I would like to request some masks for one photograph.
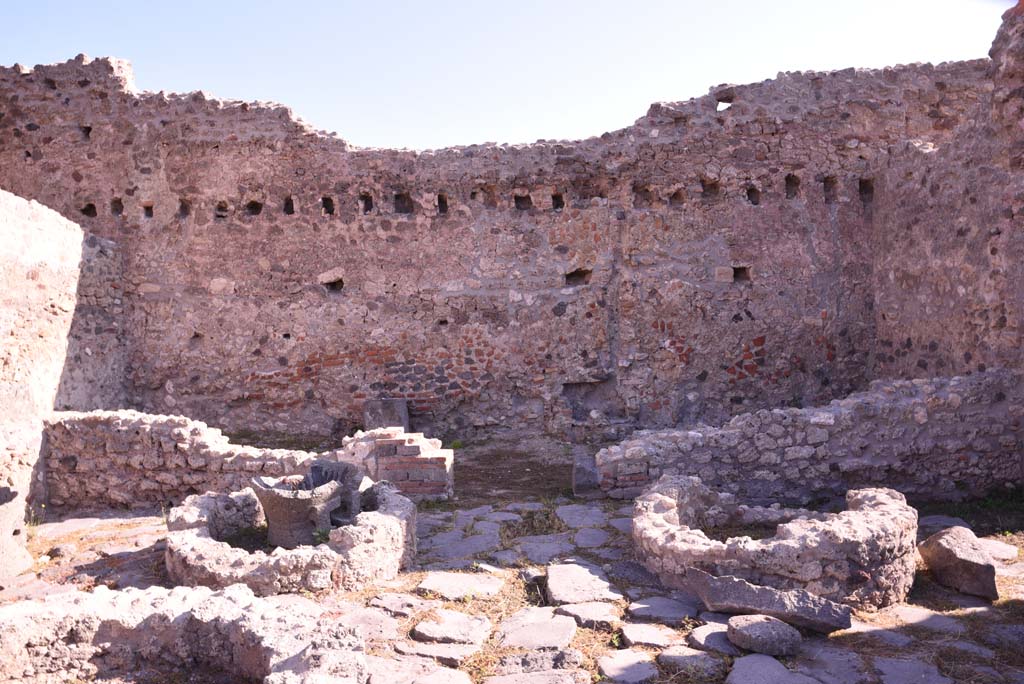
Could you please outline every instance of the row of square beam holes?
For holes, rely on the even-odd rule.
[[[406,193],[395,193],[394,198],[394,212],[401,214],[413,214],[415,206],[410,195]],[[634,204],[638,206],[649,205],[656,200],[654,193],[645,186],[636,186],[634,190]],[[838,195],[837,180],[833,177],[827,177],[822,181],[824,197],[827,203],[835,202]],[[796,175],[786,175],[785,186],[786,199],[795,199],[799,194],[800,180]],[[869,204],[873,199],[873,180],[860,178],[858,190],[862,201]],[[702,180],[702,199],[713,199],[719,195],[719,184],[715,181]],[[533,206],[530,195],[514,195],[514,203],[517,210],[530,210]],[[320,203],[322,215],[335,215],[334,199],[322,196]],[[361,193],[359,199],[363,213],[368,215],[373,209],[373,197],[368,193]],[[253,216],[261,214],[264,204],[254,200],[245,205],[245,214]],[[223,201],[216,204],[215,219],[226,219],[230,212],[228,203]],[[747,200],[754,205],[760,204],[760,190],[751,186],[746,189]],[[448,199],[446,194],[437,194],[437,208],[439,214],[446,214],[448,210]],[[552,196],[552,209],[557,211],[565,208],[564,195],[555,192]],[[120,199],[115,198],[110,205],[111,215],[123,216],[124,206]],[[179,204],[178,216],[183,219],[191,214],[191,204],[182,199]],[[283,203],[283,214],[290,215],[295,213],[294,199],[288,196]],[[684,201],[683,190],[678,190],[668,199],[671,206],[681,205]],[[81,210],[82,214],[88,217],[98,216],[95,204],[89,202]],[[153,218],[153,203],[142,204],[144,218]],[[475,200],[477,195],[474,190],[471,196]]]

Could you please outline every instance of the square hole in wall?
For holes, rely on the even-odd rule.
[[[295,215],[295,209],[294,202],[293,198],[290,196],[285,198],[283,205],[283,213],[286,215]]]
[[[552,201],[552,209],[556,211],[562,210],[565,206],[565,202],[564,197],[562,193],[553,193],[551,197]]]
[[[686,193],[684,189],[680,188],[673,192],[669,199],[669,205],[673,207],[681,207],[685,205],[686,199]]]
[[[335,215],[335,204],[333,199],[325,196],[321,198],[321,211],[322,215]]]
[[[837,179],[833,176],[826,176],[822,182],[823,192],[826,203],[834,203],[837,201],[838,193],[838,186]]]
[[[88,203],[82,207],[81,212],[84,216],[89,217],[97,217],[97,212],[95,204],[91,203]]]
[[[761,194],[759,189],[755,187],[751,186],[746,189],[746,194],[748,202],[752,205],[756,206],[760,204],[761,198]]]
[[[718,181],[709,179],[701,179],[701,183],[702,191],[701,196],[705,201],[709,201],[718,197],[720,190],[720,186]]]
[[[858,186],[860,199],[864,205],[869,205],[873,202],[874,196],[874,186],[873,179],[867,178],[861,178]]]
[[[530,210],[533,206],[530,195],[514,195],[514,204],[516,209],[521,211]]]
[[[115,198],[111,200],[110,207],[110,211],[112,216],[119,217],[123,215],[124,211],[124,206],[122,200],[119,198]]]
[[[637,183],[633,183],[633,208],[638,209],[644,209],[649,208],[655,203],[655,194],[648,185]]]
[[[564,280],[567,287],[577,287],[589,284],[592,274],[592,270],[583,268],[579,268],[565,274]]]
[[[252,216],[257,216],[262,212],[263,208],[263,204],[258,201],[253,200],[248,202],[245,206],[245,210],[247,215]]]
[[[800,183],[799,177],[794,174],[788,174],[785,178],[785,195],[787,199],[793,199],[797,197],[799,193]]]
[[[437,196],[437,210],[438,214],[444,214],[448,213],[448,199],[446,194],[440,193]]]
[[[400,214],[410,214],[414,213],[414,203],[409,193],[395,193],[394,198],[394,212]],[[370,207],[372,210],[372,200]]]
[[[359,195],[359,201],[362,213],[365,214],[369,214],[373,209],[373,200],[372,196],[368,193],[364,192]]]
[[[751,282],[750,266],[735,266],[732,268],[733,274],[733,282],[736,283]]]
[[[190,215],[191,211],[191,206],[190,202],[184,199],[180,199],[179,204],[177,215],[178,219],[185,219]]]
[[[147,219],[152,219],[154,216],[154,206],[152,202],[142,202],[143,217]]]

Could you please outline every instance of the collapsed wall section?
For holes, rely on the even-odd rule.
[[[734,494],[743,502],[799,504],[842,497],[851,488],[882,486],[895,489],[914,499],[962,499],[996,489],[1024,486],[1024,394],[1020,376],[1006,371],[991,371],[966,377],[872,383],[871,389],[817,408],[763,410],[736,417],[720,428],[698,427],[687,430],[643,431],[595,455],[601,489],[611,497],[632,498],[664,474],[698,476],[709,488]]]
[[[414,428],[465,439],[474,433],[518,428],[591,439],[617,438],[636,427],[668,426],[698,419],[718,421],[763,406],[819,404],[864,386],[875,341],[871,259],[859,247],[874,228],[876,176],[892,146],[912,135],[940,143],[987,93],[980,88],[985,62],[791,74],[758,84],[715,88],[706,98],[656,105],[632,127],[587,140],[516,146],[481,145],[428,152],[353,149],[337,138],[315,134],[277,106],[212,101],[201,95],[135,94],[124,63],[81,58],[64,64],[0,71],[0,184],[45,202],[121,245],[124,255],[128,405],[156,413],[184,413],[230,430],[323,435],[357,428],[364,400],[395,396],[409,400]]]

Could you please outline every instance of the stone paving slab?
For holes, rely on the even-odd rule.
[[[682,623],[685,618],[695,617],[698,613],[699,607],[698,603],[688,603],[663,596],[652,596],[632,602],[627,608],[627,612],[630,617],[639,620],[658,622],[669,625],[677,625]]]
[[[578,530],[574,536],[573,541],[577,547],[584,548],[594,548],[602,546],[609,541],[610,536],[604,529],[586,527]]]
[[[612,652],[598,659],[598,668],[600,674],[613,682],[624,684],[640,684],[651,681],[658,677],[659,671],[651,659],[651,655],[645,652],[629,649],[625,649]]]
[[[482,645],[478,644],[444,643],[428,643],[416,641],[398,641],[392,642],[396,652],[405,655],[419,656],[432,658],[442,665],[455,668],[459,667],[463,662],[477,653],[481,650]]]
[[[615,518],[609,521],[609,525],[621,533],[627,535],[631,535],[632,531],[632,517],[627,518]]]
[[[888,608],[886,612],[897,619],[904,625],[918,627],[947,634],[956,635],[963,633],[965,629],[964,625],[956,619],[930,610],[922,607],[902,604]]]
[[[591,680],[590,674],[581,670],[551,670],[526,673],[503,675],[488,677],[483,680],[484,684],[589,684]]]
[[[577,649],[567,648],[558,650],[538,651],[529,651],[524,653],[508,654],[501,657],[495,667],[495,673],[500,675],[557,670],[575,670],[580,667],[584,659],[583,653]]]
[[[515,542],[520,552],[532,563],[545,564],[556,558],[567,556],[575,551],[575,547],[571,542],[568,532],[548,535],[536,535],[517,538]]]
[[[613,603],[594,601],[575,604],[565,604],[558,607],[555,612],[561,615],[565,615],[573,618],[579,626],[592,629],[605,630],[615,629],[622,621],[617,607]]]
[[[480,573],[461,573],[441,571],[428,572],[417,588],[421,592],[428,592],[439,596],[447,600],[460,600],[471,596],[476,597],[493,596],[500,592],[506,581],[501,577]]]
[[[555,614],[555,609],[550,607],[527,607],[504,619],[498,626],[497,631],[499,642],[503,647],[533,650],[566,648],[576,634],[576,623],[573,618]]]
[[[641,623],[628,623],[621,626],[621,632],[626,645],[632,647],[666,648],[681,642],[682,636],[674,630],[659,624]]]
[[[555,509],[556,515],[567,525],[573,528],[596,527],[603,527],[607,522],[607,516],[601,506],[580,504],[569,504],[571,505],[560,506]]]
[[[657,577],[638,562],[633,560],[623,560],[609,563],[606,568],[609,577],[617,581],[631,584],[649,587],[661,587],[661,582]]]
[[[441,608],[433,611],[434,618],[422,621],[413,627],[411,634],[413,638],[419,641],[442,643],[470,644],[479,645],[483,643],[490,634],[491,626],[490,620],[483,616],[473,616],[453,610]]]
[[[467,673],[438,665],[432,658],[409,656],[401,658],[389,658],[367,655],[366,659],[369,673],[369,684],[473,684]]]
[[[800,654],[794,662],[794,669],[802,674],[812,677],[824,684],[858,684],[862,682],[866,684],[872,680],[874,676],[869,676],[863,658],[853,651],[833,647],[819,639],[807,639],[802,646]]]
[[[441,607],[442,601],[424,599],[408,593],[383,593],[370,600],[369,605],[386,611],[392,615],[400,617],[408,617],[421,612]]]
[[[788,670],[782,663],[770,656],[758,654],[753,654],[736,659],[726,680],[726,684],[822,684],[816,680],[806,675]]]
[[[694,628],[686,637],[687,642],[691,647],[702,650],[716,652],[731,656],[740,656],[742,651],[730,642],[727,636],[727,626],[719,623],[711,623]]]
[[[941,675],[934,664],[914,659],[890,658],[876,657],[873,662],[883,684],[953,684],[953,680]]]
[[[690,681],[717,680],[723,676],[728,669],[727,663],[721,658],[704,651],[694,649],[684,645],[674,645],[663,650],[657,657],[658,664],[669,673],[681,673],[689,677]]]
[[[546,588],[549,601],[553,604],[581,603],[593,601],[616,601],[623,598],[621,593],[610,584],[603,570],[595,566],[578,563],[563,563],[548,565]]]

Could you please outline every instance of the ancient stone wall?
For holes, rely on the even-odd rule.
[[[882,486],[896,489],[912,499],[960,499],[1005,486],[1024,485],[1024,394],[1020,376],[1006,371],[991,371],[966,377],[872,383],[871,389],[817,408],[762,410],[736,417],[720,428],[699,426],[688,430],[640,431],[621,443],[601,450],[595,455],[601,489],[612,497],[634,497],[663,474],[697,476],[710,488],[736,494],[741,502],[800,504],[843,496],[851,488]]]
[[[278,476],[305,473],[313,459],[323,458],[351,463],[363,469],[372,479],[389,479],[411,498],[447,498],[453,491],[453,451],[440,448],[440,442],[392,428],[380,429],[346,438],[342,449],[318,453],[281,449],[268,449],[232,444],[219,430],[181,416],[151,415],[124,409],[120,411],[58,412],[46,421],[46,473],[50,503],[59,506],[135,506],[177,504],[190,494],[237,491],[248,487],[254,475]]]
[[[1020,126],[1024,74],[1016,64],[1024,44],[1019,11],[1009,14],[991,50],[992,59],[985,87],[994,89],[995,97],[982,100],[973,116],[966,117],[951,139],[941,146],[926,140],[911,140],[896,148],[880,184],[874,265],[875,321],[878,338],[874,360],[877,375],[905,377],[963,374],[995,367],[1021,368],[1024,337],[1024,160],[1024,133]]]
[[[655,105],[633,126],[589,140],[514,146],[482,145],[426,152],[354,149],[338,138],[312,131],[282,107],[212,100],[202,95],[136,94],[124,62],[79,58],[61,65],[0,69],[0,186],[43,202],[120,245],[124,258],[124,331],[128,353],[128,405],[149,411],[183,413],[230,430],[323,435],[356,427],[364,399],[402,396],[410,401],[414,427],[463,439],[478,431],[523,429],[605,440],[640,427],[719,420],[760,407],[818,404],[865,386],[875,342],[873,257],[863,247],[875,228],[882,172],[890,149],[910,137],[942,145],[965,116],[990,96],[984,80],[987,61],[822,73],[791,73],[763,83],[723,87],[688,102]]]
[[[64,367],[53,408],[64,410],[116,409],[125,407],[128,401],[126,392],[127,352],[123,327],[124,320],[124,287],[122,254],[118,242],[86,233],[81,245],[82,252],[77,290]]]
[[[25,568],[31,561],[23,547],[26,537],[25,521],[30,489],[41,481],[36,472],[42,446],[42,417],[52,410],[65,363],[65,355],[74,312],[83,234],[79,227],[43,206],[0,191],[0,232],[5,246],[0,252],[0,422],[0,582]]]

